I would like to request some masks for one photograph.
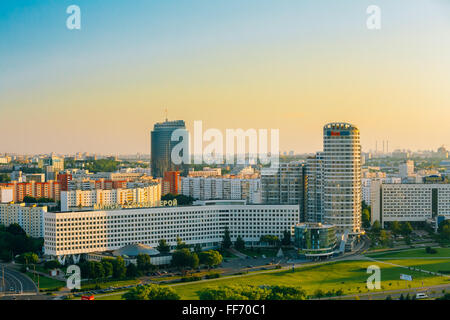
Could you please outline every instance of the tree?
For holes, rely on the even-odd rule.
[[[213,250],[211,250],[200,253],[199,259],[201,263],[206,265],[207,267],[208,265],[208,270],[212,267],[221,264],[223,259],[222,255],[217,251]]]
[[[444,239],[450,240],[450,219],[447,219],[440,223],[438,227],[438,232],[441,238],[442,237]]]
[[[172,265],[178,268],[184,272],[186,268],[190,267],[191,268],[197,268],[199,264],[199,259],[197,254],[195,253],[191,253],[191,251],[187,248],[182,248],[184,249],[175,250],[172,255]]]
[[[137,266],[133,263],[129,263],[129,264],[126,268],[126,276],[130,278],[136,278],[139,274]]]
[[[13,223],[15,224],[11,224],[7,227],[6,228],[6,232],[7,232],[13,235],[26,236],[26,232],[23,229],[19,224]]]
[[[179,300],[180,296],[176,293],[174,289],[167,287],[163,287],[159,285],[153,284],[148,284],[150,285],[138,286],[133,288],[123,295],[123,299],[128,300]]]
[[[270,245],[271,246],[277,246],[279,243],[280,242],[278,237],[274,235],[265,235],[260,237],[260,242],[262,243],[266,243]]]
[[[94,274],[92,278],[95,279],[101,279],[105,278],[105,271],[102,263],[95,261],[94,263],[93,261],[94,270]]]
[[[283,232],[283,237],[281,243],[284,246],[290,246],[291,244],[291,232],[290,232],[286,230],[286,231]]]
[[[362,211],[362,217],[361,215],[363,227],[366,229],[370,228],[370,221],[371,217],[370,216],[370,212],[368,208],[364,208]]]
[[[125,277],[126,275],[126,268],[125,263],[122,257],[118,256],[115,260],[111,260],[111,262],[113,265],[113,277],[117,279],[120,279]]]
[[[102,259],[101,262],[102,266],[103,264],[104,273],[104,277],[107,278],[113,276],[114,268],[112,262],[111,264],[111,259]]]
[[[389,236],[388,236],[386,231],[385,230],[381,230],[380,233],[380,242],[384,245],[386,245],[387,244],[389,240]]]
[[[199,291],[198,294],[200,300],[306,300],[306,292],[299,287],[281,286],[263,286],[241,285],[231,285],[229,286],[210,288],[206,288]]]
[[[139,254],[137,257],[137,268],[139,272],[143,273],[148,272],[155,269],[155,266],[151,263],[151,259],[149,255],[145,254]]]
[[[229,230],[228,227],[225,227],[223,239],[222,244],[222,248],[225,249],[229,249],[231,247],[232,243]]]
[[[235,242],[235,243],[234,247],[238,250],[246,249],[245,248],[245,242],[241,236],[238,236]]]
[[[372,226],[371,230],[375,233],[379,233],[381,230],[381,225],[379,221],[377,219],[372,225]]]
[[[169,253],[170,251],[170,247],[167,243],[165,239],[160,239],[158,244],[157,249],[161,254]]]
[[[9,175],[7,174],[0,174],[0,183],[7,183],[11,181],[11,179]]]
[[[24,264],[28,266],[30,264],[37,264],[39,261],[38,255],[32,252],[28,252],[20,255],[17,259],[18,262],[22,264]]]
[[[177,237],[176,240],[177,244],[176,246],[176,250],[184,249],[185,248],[189,248],[189,246],[184,242],[183,242],[181,238]]]
[[[202,246],[200,244],[196,244],[194,247],[194,252],[198,254],[199,255],[202,251]]]
[[[404,222],[401,227],[401,232],[404,236],[408,236],[412,233],[413,229],[411,223],[407,221],[408,222]]]
[[[58,260],[49,260],[51,261],[47,261],[44,263],[44,267],[47,269],[53,269],[60,268],[61,266],[61,265]]]
[[[401,232],[401,227],[399,222],[397,221],[393,221],[390,226],[390,230],[392,231],[394,235],[399,235]]]
[[[325,296],[325,293],[322,291],[324,290],[318,289],[314,292],[314,296],[319,299]]]

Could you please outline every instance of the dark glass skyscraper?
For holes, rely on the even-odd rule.
[[[166,121],[161,123],[156,123],[152,132],[151,133],[151,168],[153,177],[163,177],[165,172],[179,170],[182,165],[175,165],[171,160],[171,154],[173,147],[179,143],[178,141],[171,141],[171,137],[173,132],[178,129],[186,129],[184,120],[168,121],[166,118]]]

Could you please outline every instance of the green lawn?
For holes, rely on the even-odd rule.
[[[314,294],[315,290],[319,289],[326,291],[343,289],[344,294],[367,293],[366,281],[369,276],[366,269],[370,265],[378,265],[381,269],[382,290],[404,289],[408,284],[412,288],[422,286],[422,280],[424,286],[428,286],[449,283],[449,279],[390,265],[383,262],[365,261],[341,261],[296,268],[294,273],[290,270],[267,273],[256,273],[230,278],[221,278],[211,281],[198,283],[194,282],[176,285],[171,285],[183,299],[198,299],[197,291],[203,288],[237,284],[260,285],[276,285],[299,286],[306,290],[308,294]],[[447,270],[450,266],[450,261],[443,259],[431,259],[427,260],[413,259],[394,259],[384,261],[400,265],[411,266],[430,271]],[[121,300],[121,294],[95,299],[102,300]],[[400,280],[400,274],[408,274],[413,277],[413,281],[407,282]]]
[[[39,290],[58,289],[63,287],[67,284],[65,282],[46,277],[39,275]],[[38,276],[32,273],[28,272],[27,271],[27,276],[31,278],[37,285],[38,282]]]
[[[385,252],[377,253],[367,254],[368,257],[377,258],[405,258],[414,257],[412,258],[421,257],[427,258],[434,257],[450,257],[450,248],[436,248],[437,253],[433,254],[426,253],[425,248],[421,248],[419,249],[409,249],[389,252]]]
[[[96,288],[97,284],[100,289],[105,289],[111,287],[118,287],[130,285],[136,285],[140,283],[140,280],[134,279],[130,279],[132,280],[116,280],[104,282],[98,282],[98,285],[95,281],[86,282],[82,281],[81,286],[82,290],[92,290]]]
[[[183,299],[198,299],[196,291],[206,287],[237,284],[262,285],[275,285],[300,286],[307,291],[308,294],[313,294],[315,290],[320,289],[324,291],[343,289],[344,294],[361,293],[368,292],[366,285],[366,281],[369,275],[367,273],[367,267],[375,263],[366,261],[343,261],[326,264],[301,268],[297,268],[295,272],[289,271],[283,271],[271,273],[244,276],[239,278],[225,279],[220,279],[216,281],[200,283],[191,283],[187,285],[179,285],[173,287]],[[405,284],[400,279],[400,274],[405,273],[406,269],[381,263],[376,263],[381,268],[382,289],[386,290],[403,289]],[[423,279],[425,285],[434,285],[442,283],[444,280],[440,277],[431,276],[422,272],[412,271],[407,270],[413,277],[414,281],[410,282],[411,287],[420,287]]]

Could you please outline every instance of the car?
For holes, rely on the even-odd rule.
[[[429,296],[425,293],[417,293],[416,295],[416,299],[427,299],[428,297]]]
[[[252,265],[248,265],[247,268],[253,268],[253,266]]]

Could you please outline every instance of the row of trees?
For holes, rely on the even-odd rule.
[[[200,300],[307,300],[307,295],[305,291],[299,287],[289,286],[263,286],[241,285],[235,285],[233,286],[227,286],[215,288],[206,288],[199,291],[198,294]]]
[[[43,242],[43,238],[34,238],[27,236],[24,230],[17,224],[12,224],[7,227],[0,225],[0,260],[7,262],[11,261],[14,256],[29,252],[37,254],[42,251]]]

